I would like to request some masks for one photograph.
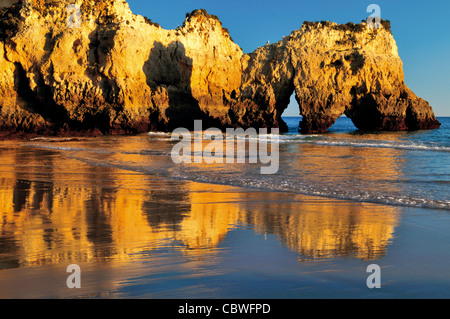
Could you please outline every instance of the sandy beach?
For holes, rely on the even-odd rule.
[[[359,202],[303,195],[286,192],[271,192],[247,188],[169,179],[124,169],[87,164],[57,150],[45,149],[11,141],[0,142],[0,211],[1,215],[0,298],[298,298],[448,298],[450,285],[450,253],[448,249],[450,216],[447,211]],[[78,263],[82,271],[82,289],[67,289],[67,266]],[[368,289],[366,282],[369,275],[366,268],[372,264],[380,265],[382,273],[382,289]]]

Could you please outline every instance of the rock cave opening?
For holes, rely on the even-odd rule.
[[[295,92],[291,94],[290,102],[286,109],[283,111],[282,118],[291,117],[301,117],[299,109],[299,106],[295,98]]]
[[[347,132],[358,131],[358,129],[354,124],[352,120],[344,114],[342,116],[338,118],[334,124],[328,129],[328,132],[336,133],[341,132]]]
[[[283,112],[281,117],[288,127],[288,133],[293,133],[297,134],[298,132],[299,124],[302,118],[300,114],[299,106],[295,98],[295,90],[291,95],[289,104]]]
[[[288,132],[291,133],[297,134],[299,129],[300,122],[302,121],[302,117],[300,114],[299,106],[295,98],[295,92],[293,92],[290,99],[290,102],[286,109],[283,111],[282,118],[288,127]],[[350,118],[344,114],[339,118],[338,118],[334,124],[328,129],[328,132],[346,132],[357,131],[358,129]]]

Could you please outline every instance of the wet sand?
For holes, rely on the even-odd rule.
[[[2,141],[0,145],[0,215],[2,219],[0,231],[0,298],[289,298],[450,298],[450,236],[449,232],[450,216],[446,211],[391,206],[338,200],[280,192],[267,192],[235,187],[171,180],[109,167],[91,165],[66,157],[55,151],[23,146],[11,141]],[[365,283],[369,274],[365,271],[370,264],[378,264],[382,270],[382,289],[369,289]],[[78,263],[82,272],[82,289],[68,289],[66,267]]]

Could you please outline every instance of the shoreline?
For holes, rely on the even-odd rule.
[[[152,130],[148,131],[126,132],[120,129],[116,130],[111,130],[107,132],[103,132],[98,129],[91,129],[80,131],[61,129],[57,130],[46,130],[42,132],[11,131],[5,130],[0,130],[0,141],[21,141],[30,140],[36,138],[83,138],[109,136],[134,136],[151,133],[171,133],[171,131]],[[362,134],[368,133],[382,133],[405,132],[433,131],[442,129],[442,125],[440,127],[428,129],[402,130],[384,130],[370,131],[358,130],[355,126],[355,131],[356,131]],[[310,134],[304,133],[304,135],[314,135],[319,136],[327,134],[331,132],[327,131],[322,133],[314,133]],[[301,116],[297,117],[292,116],[284,118],[301,118]],[[444,118],[450,118],[450,117],[437,117],[438,120]],[[280,132],[281,135],[289,133],[287,132]]]

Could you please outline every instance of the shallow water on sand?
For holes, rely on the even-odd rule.
[[[437,132],[363,134],[352,132],[344,120],[331,134],[306,137],[292,133],[282,136],[280,143],[280,170],[278,175],[260,176],[258,164],[208,164],[175,165],[170,159],[171,142],[166,134],[78,139],[73,141],[41,139],[18,142],[0,142],[0,298],[68,298],[72,297],[141,298],[450,298],[450,222],[448,190],[449,176],[448,142]],[[82,271],[82,289],[68,289],[66,267],[71,264],[79,264]],[[366,268],[371,264],[379,264],[382,270],[382,289],[368,289]]]

